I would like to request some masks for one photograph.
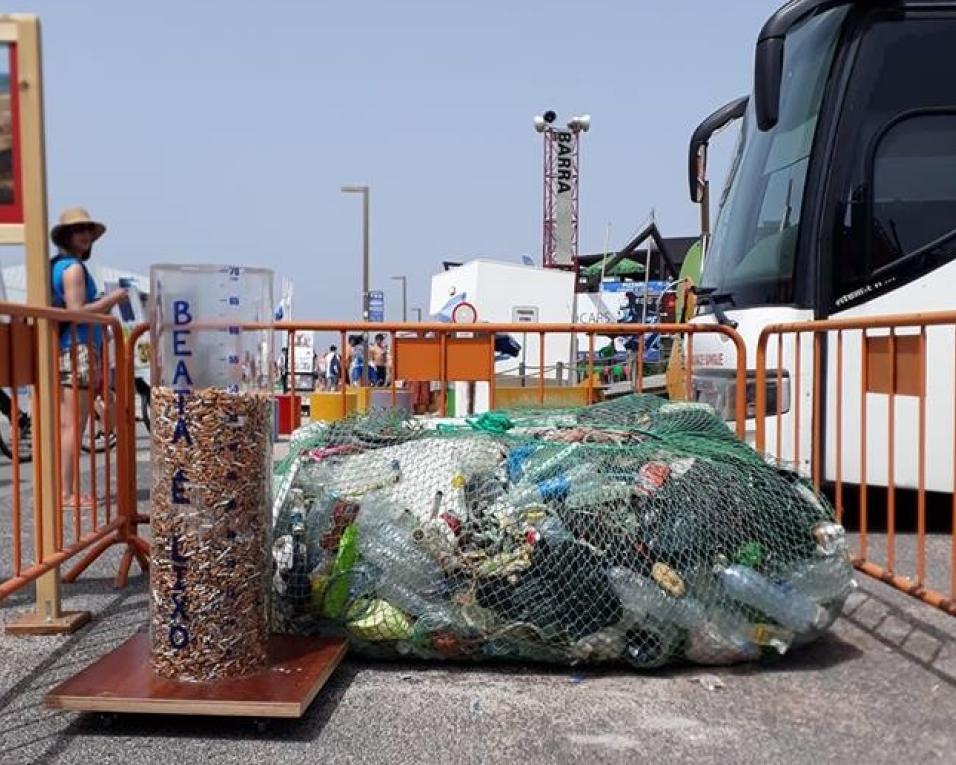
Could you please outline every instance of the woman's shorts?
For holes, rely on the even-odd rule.
[[[92,380],[94,387],[99,387],[100,378],[100,369],[99,358],[94,354],[90,354],[90,349],[86,344],[78,346],[74,349],[61,349],[59,359],[59,374],[61,386],[84,388],[89,388]],[[74,351],[75,349],[75,376],[73,364]]]

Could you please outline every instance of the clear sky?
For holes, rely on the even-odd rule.
[[[361,198],[339,192],[343,183],[372,186],[372,287],[386,289],[388,319],[400,319],[398,273],[409,278],[409,306],[427,306],[429,279],[443,260],[484,256],[517,261],[523,253],[541,260],[542,138],[532,130],[531,116],[551,107],[563,121],[576,113],[590,112],[594,124],[582,143],[580,251],[602,251],[609,221],[612,248],[621,246],[654,208],[664,236],[696,235],[699,215],[687,195],[686,150],[691,129],[712,109],[751,89],[755,35],[782,0],[624,0],[591,2],[388,0],[340,2],[205,0],[186,2],[22,0],[16,11],[39,13],[43,24],[48,170],[51,222],[64,205],[84,204],[111,229],[94,255],[103,262],[146,272],[151,261],[183,261],[266,265],[294,279],[297,318],[356,319],[360,316]],[[732,135],[716,140],[710,174],[720,185],[732,145]]]

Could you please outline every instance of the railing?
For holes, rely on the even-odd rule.
[[[800,466],[816,485],[831,493],[838,518],[848,516],[860,528],[854,562],[858,569],[944,611],[956,616],[956,312],[772,325],[761,332],[756,353],[756,449]],[[789,403],[781,393],[785,371],[790,379]],[[767,389],[778,391],[774,402],[768,403]],[[914,529],[916,536],[899,532]]]
[[[135,463],[128,458],[134,453],[130,379],[126,373],[126,354],[120,325],[113,318],[85,313],[0,303],[0,386],[9,402],[9,424],[11,460],[10,503],[12,537],[9,556],[0,557],[4,573],[0,583],[0,601],[42,577],[49,585],[39,597],[33,626],[59,617],[59,566],[85,550],[86,555],[63,580],[72,581],[110,545],[125,544],[130,561],[136,556],[145,567],[146,546],[130,525],[135,509]],[[44,401],[38,391],[45,377],[53,400]],[[117,371],[111,383],[109,371],[111,358]],[[69,333],[69,339],[61,346],[61,333]],[[32,477],[25,467],[32,458]],[[23,407],[24,391],[31,403]],[[125,584],[125,574],[118,577],[118,584]],[[26,439],[26,427],[33,439]]]
[[[743,341],[736,332],[726,326],[706,324],[594,325],[513,323],[461,325],[443,323],[411,324],[308,322],[283,322],[272,325],[245,325],[245,329],[273,329],[287,334],[289,348],[294,347],[294,332],[314,332],[331,333],[339,338],[338,349],[346,349],[349,335],[388,335],[392,370],[388,386],[393,406],[397,399],[399,380],[406,382],[438,383],[440,415],[448,414],[446,388],[449,381],[482,383],[488,386],[488,408],[495,408],[499,374],[495,350],[495,335],[522,336],[529,339],[528,357],[537,359],[536,404],[546,404],[547,370],[556,366],[554,358],[562,353],[569,359],[572,335],[584,335],[587,339],[584,363],[586,374],[583,384],[586,403],[596,402],[600,387],[595,381],[595,370],[601,365],[596,353],[600,338],[633,337],[636,343],[633,391],[643,393],[645,377],[645,345],[647,336],[686,335],[687,359],[693,360],[693,337],[698,334],[723,334],[735,344],[738,382],[736,387],[737,407],[736,431],[742,436],[744,432],[746,355]],[[343,373],[337,388],[345,412],[349,386],[345,374],[346,361],[343,355]],[[683,371],[685,394],[690,399],[693,364],[689,361]],[[295,390],[296,375],[293,368],[291,390]]]
[[[756,443],[758,450],[795,465],[832,496],[838,516],[860,524],[854,563],[862,571],[956,616],[956,538],[956,493],[956,313],[775,325],[762,332],[756,352]],[[385,391],[393,406],[401,392],[400,384],[426,384],[438,389],[437,413],[446,414],[448,383],[459,381],[485,387],[489,409],[503,396],[502,372],[516,363],[496,361],[495,336],[507,334],[529,339],[524,354],[534,369],[525,380],[534,404],[545,405],[554,388],[577,388],[584,404],[598,401],[603,391],[596,379],[598,344],[616,336],[635,337],[633,391],[645,390],[644,343],[648,334],[682,336],[686,366],[681,371],[681,394],[690,398],[694,336],[718,332],[734,342],[736,353],[736,432],[743,437],[746,420],[746,357],[744,343],[734,330],[717,325],[346,324],[330,322],[287,322],[274,325],[247,325],[245,329],[273,329],[292,337],[295,332],[331,333],[345,349],[349,334],[384,334],[389,338],[390,372]],[[115,466],[91,448],[89,476],[103,477],[116,491],[116,515],[109,503],[101,516],[74,504],[46,518],[38,509],[45,504],[35,496],[32,528],[36,530],[33,561],[25,561],[27,523],[23,519],[23,459],[13,459],[14,574],[0,585],[0,599],[86,549],[86,557],[66,578],[72,579],[110,544],[123,543],[126,549],[117,580],[122,584],[135,557],[145,569],[147,548],[136,529],[149,518],[136,512],[132,349],[148,327],[140,325],[121,344],[118,325],[112,320],[0,304],[10,323],[0,325],[0,360],[11,359],[0,376],[0,385],[10,388],[13,408],[20,408],[18,386],[35,384],[38,360],[36,322],[78,320],[104,326],[117,365],[115,424],[107,414],[106,430],[116,429],[117,445]],[[584,363],[584,380],[576,386],[560,385],[555,347],[567,348],[568,364]],[[341,397],[343,413],[351,387],[343,375],[331,395]],[[569,359],[574,334],[585,337],[583,359]],[[58,463],[63,453],[59,436],[54,434],[51,461]],[[59,431],[62,400],[58,397],[51,418]],[[32,465],[36,477],[45,470],[40,449]],[[64,533],[62,517],[72,519],[72,534]],[[42,413],[33,411],[33,426],[42,425]],[[101,398],[109,395],[105,379],[98,389]],[[71,360],[69,380],[80,373]],[[905,509],[906,492],[912,497],[912,511]],[[775,400],[767,400],[770,388],[778,392]],[[100,359],[106,369],[106,343]],[[36,540],[52,539],[48,548]],[[915,534],[901,533],[911,524]]]

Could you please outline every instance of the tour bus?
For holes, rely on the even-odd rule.
[[[769,19],[757,39],[753,93],[715,112],[695,133],[690,145],[691,195],[695,202],[706,202],[706,182],[701,173],[709,133],[740,118],[739,136],[711,235],[703,211],[706,251],[698,288],[698,321],[734,326],[748,345],[748,436],[755,433],[755,352],[760,331],[772,324],[956,309],[956,82],[945,64],[956,47],[956,1],[839,2],[834,0],[792,0]],[[819,371],[813,368],[812,342],[805,335],[799,366],[793,336],[785,336],[779,361],[775,338],[768,349],[766,445],[783,447],[777,456],[810,473],[813,379],[818,371],[825,394],[822,407],[823,461],[828,479],[835,475],[837,342],[826,337]],[[954,343],[952,329],[929,329],[925,357],[932,365],[926,381],[926,487],[931,490],[953,490]],[[709,333],[693,338],[693,397],[715,404],[727,419],[734,419],[734,349],[727,339]],[[842,354],[841,479],[851,484],[861,480],[861,335],[847,333]],[[917,397],[897,396],[895,402],[895,482],[901,488],[918,484]],[[864,478],[869,485],[888,484],[889,396],[869,394],[866,439],[872,446]]]

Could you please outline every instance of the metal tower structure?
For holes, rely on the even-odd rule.
[[[553,124],[557,118],[555,112],[549,110],[534,118],[535,130],[543,135],[544,157],[543,231],[542,264],[546,267],[568,268],[576,265],[578,251],[580,135],[590,128],[590,115],[574,116],[567,124],[566,128],[556,128]]]

